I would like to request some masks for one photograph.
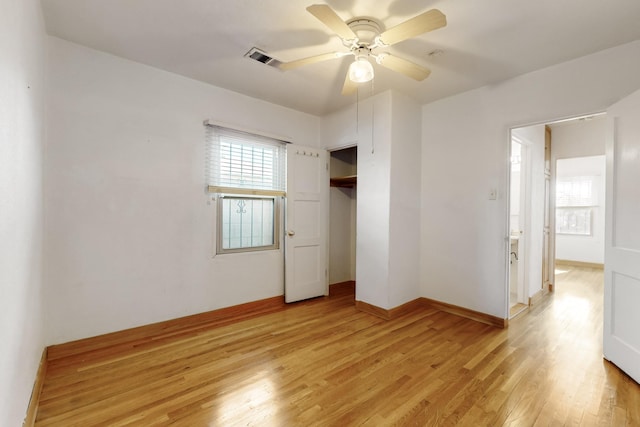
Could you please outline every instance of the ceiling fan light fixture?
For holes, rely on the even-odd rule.
[[[354,82],[359,83],[363,83],[372,80],[374,76],[374,72],[372,64],[368,61],[366,57],[359,56],[349,67],[349,79]]]

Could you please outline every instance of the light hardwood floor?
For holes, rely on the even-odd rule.
[[[213,426],[308,426],[391,425],[436,426],[444,425],[499,426],[565,425],[640,426],[640,386],[602,358],[602,270],[572,268],[558,274],[554,293],[510,322],[508,329],[503,330],[431,309],[421,309],[388,321],[355,310],[352,291],[345,289],[332,296],[292,305],[285,309],[232,323],[204,325],[165,333],[132,348],[96,349],[50,361],[35,425],[41,426],[146,425]]]

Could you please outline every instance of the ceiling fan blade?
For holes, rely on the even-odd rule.
[[[422,81],[430,75],[431,71],[426,68],[396,56],[386,53],[378,55],[377,63],[391,70],[401,73],[418,81]]]
[[[314,16],[335,33],[343,40],[350,40],[357,39],[356,34],[351,29],[336,13],[331,7],[325,4],[315,4],[308,7],[306,10]]]
[[[343,87],[342,91],[342,95],[348,96],[353,94],[357,91],[358,87],[358,84],[352,81],[349,77],[349,73],[346,73],[345,81]]]
[[[379,35],[379,41],[384,45],[391,45],[433,30],[446,26],[446,17],[443,13],[436,9],[432,9],[395,26]]]
[[[284,71],[286,71],[300,67],[306,65],[324,61],[339,58],[346,55],[351,53],[331,52],[332,53],[327,53],[310,57],[300,59],[289,62],[284,62],[279,65],[279,68]]]

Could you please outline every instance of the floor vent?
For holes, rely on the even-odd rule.
[[[264,64],[273,67],[278,68],[281,62],[273,58],[261,50],[253,46],[244,56]]]

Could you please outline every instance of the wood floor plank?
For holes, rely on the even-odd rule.
[[[508,329],[500,329],[430,308],[417,307],[389,321],[355,310],[353,285],[333,288],[330,296],[284,307],[252,306],[248,313],[230,310],[239,317],[197,316],[178,322],[134,330],[127,342],[118,342],[118,334],[109,334],[102,343],[97,337],[54,350],[48,364],[35,425],[40,426],[136,426],[159,425],[198,426],[297,426],[406,425],[427,426],[640,425],[640,386],[602,357],[602,270],[564,266],[557,276],[555,291],[511,321]]]

